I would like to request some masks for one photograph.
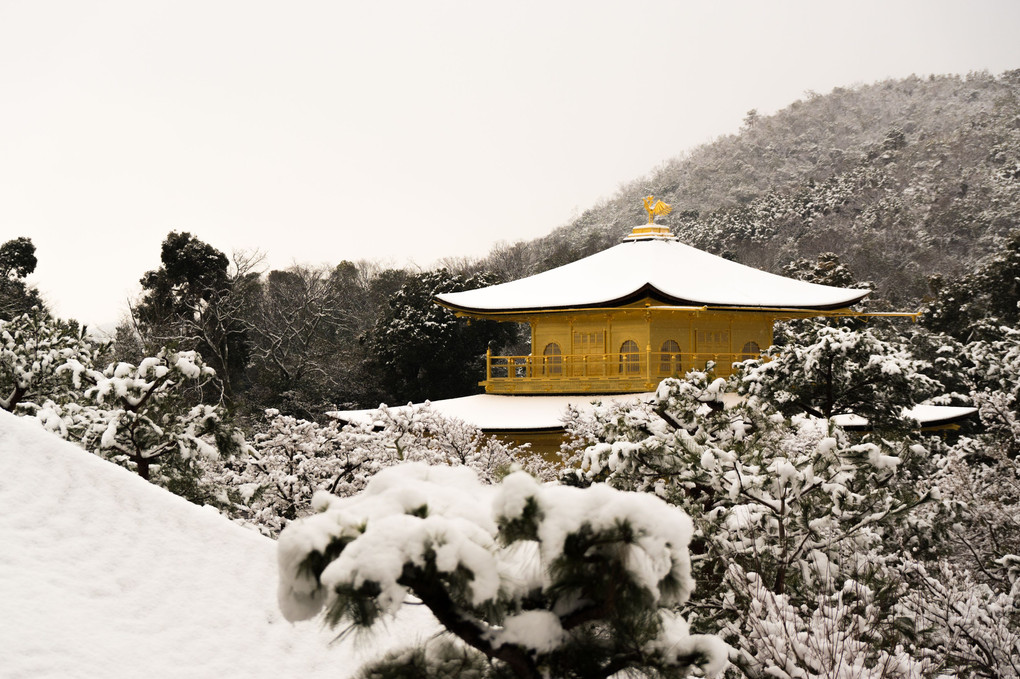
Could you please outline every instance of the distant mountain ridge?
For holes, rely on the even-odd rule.
[[[577,259],[616,244],[634,225],[646,219],[640,198],[651,193],[673,206],[673,214],[658,218],[688,244],[776,273],[792,261],[834,251],[859,280],[873,281],[877,297],[895,305],[916,304],[928,293],[927,278],[934,273],[957,277],[996,251],[1009,233],[1020,227],[1020,68],[995,77],[986,73],[907,78],[832,90],[828,95],[813,94],[768,117],[749,112],[741,131],[696,148],[622,188],[614,196],[585,211],[578,219],[533,242],[495,247],[484,266],[507,278],[529,275]]]

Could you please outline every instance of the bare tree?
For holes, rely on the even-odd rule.
[[[284,270],[272,270],[262,283],[250,311],[245,317],[250,346],[252,369],[258,375],[255,398],[261,403],[304,416],[318,415],[342,382],[344,357],[348,356],[361,324],[355,311],[362,305],[363,292],[351,279],[356,272],[342,265],[336,269],[296,265]]]

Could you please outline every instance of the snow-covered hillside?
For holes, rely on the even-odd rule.
[[[321,629],[318,622],[292,624],[283,620],[276,603],[277,576],[275,542],[229,522],[211,509],[200,508],[41,430],[33,420],[18,418],[0,410],[0,673],[7,679],[18,677],[189,677],[345,677],[354,673],[362,661],[391,645],[408,643],[435,630],[424,609],[407,610],[382,633],[367,639],[346,638],[331,644],[337,633]]]

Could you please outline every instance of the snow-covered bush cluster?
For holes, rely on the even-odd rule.
[[[367,627],[395,611],[412,595],[431,610],[442,625],[460,640],[460,644],[445,643],[434,654],[397,654],[366,670],[366,676],[389,676],[410,660],[431,665],[421,676],[462,676],[467,663],[475,676],[606,678],[624,670],[652,673],[656,676],[681,676],[695,667],[712,677],[726,667],[727,647],[715,636],[690,634],[687,623],[674,611],[693,591],[688,550],[693,524],[682,511],[649,494],[622,492],[603,485],[582,489],[540,483],[524,472],[513,473],[497,485],[482,483],[471,469],[415,463],[386,469],[372,479],[363,493],[346,499],[319,493],[314,500],[319,513],[289,525],[280,536],[280,606],[291,620],[311,618],[325,608],[327,621]]]
[[[867,411],[881,427],[862,433],[844,432],[827,418],[804,416],[804,411],[830,415],[859,410],[850,397],[889,398],[932,391],[927,365],[869,331],[821,329],[802,345],[785,347],[767,363],[749,362],[727,381],[702,372],[663,382],[649,404],[602,408],[586,419],[576,414],[568,420],[581,466],[565,474],[564,481],[583,487],[603,482],[617,488],[653,493],[682,508],[693,519],[692,564],[699,588],[684,609],[695,630],[718,632],[736,649],[730,659],[748,677],[898,677],[961,676],[1017,677],[1020,659],[1020,464],[1009,444],[1014,438],[1003,426],[978,436],[949,439],[922,435],[885,405]],[[977,403],[1000,403],[999,413],[1011,413],[1016,380],[988,385],[1000,372],[986,368],[984,392],[973,391]],[[1010,347],[988,348],[985,363],[1011,360]],[[980,364],[983,349],[977,347],[962,363]]]
[[[1005,327],[995,328],[998,337],[994,339],[980,340],[967,345],[967,354],[970,363],[969,376],[976,387],[972,395],[980,411],[982,421],[989,431],[1006,449],[1012,458],[1020,454],[1020,329]]]
[[[0,324],[0,396],[3,407],[33,416],[46,428],[197,502],[207,503],[272,537],[281,533],[281,604],[292,619],[325,613],[327,622],[369,627],[412,598],[428,606],[452,635],[382,658],[362,671],[365,677],[425,676],[672,676],[729,670],[750,677],[1020,677],[1020,388],[1020,333],[1002,327],[967,345],[931,333],[889,343],[878,330],[804,325],[806,337],[747,363],[727,381],[704,371],[665,381],[647,403],[567,413],[566,467],[558,468],[425,406],[380,408],[361,424],[314,423],[270,411],[246,438],[206,390],[215,389],[214,374],[196,351],[160,350],[136,363],[100,365],[105,347],[88,340],[77,328],[36,314]],[[983,427],[945,438],[921,435],[902,415],[902,406],[941,392],[977,404]],[[866,415],[876,427],[861,434],[842,431],[831,418],[849,412]],[[936,383],[940,370],[952,370],[950,389]]]
[[[876,606],[876,593],[860,581],[852,579],[817,593],[814,598],[798,605],[794,596],[777,593],[765,583],[757,573],[746,571],[732,564],[725,583],[734,591],[734,600],[746,608],[746,622],[742,628],[735,623],[728,625],[732,633],[742,636],[740,667],[747,676],[880,678],[885,677],[921,678],[932,675],[933,663],[915,658],[900,644],[889,646],[880,641],[881,628],[887,623],[881,606]]]
[[[925,363],[914,357],[903,343],[884,340],[869,329],[852,330],[848,328],[809,324],[804,327],[813,337],[813,341],[772,347],[766,353],[767,361],[746,372],[741,383],[742,392],[759,395],[773,403],[785,414],[804,413],[826,419],[837,415],[851,413],[867,418],[873,428],[903,428],[903,404],[915,404],[937,394],[942,386],[924,372]]]
[[[557,470],[538,456],[484,435],[477,427],[438,414],[428,403],[400,408],[379,407],[365,423],[343,425],[335,421],[324,425],[283,415],[274,410],[267,411],[265,424],[252,438],[253,449],[248,457],[210,468],[217,486],[226,490],[228,511],[243,520],[254,524],[269,535],[276,535],[288,521],[311,512],[312,497],[318,490],[344,497],[358,494],[381,469],[412,461],[435,465],[469,467],[487,483],[492,483],[519,467],[541,478],[554,479]]]
[[[107,344],[91,340],[76,324],[63,322],[39,311],[0,323],[0,407],[36,417],[43,427],[101,456],[128,467],[179,494],[202,500],[197,486],[201,472],[199,462],[242,451],[246,446],[242,433],[232,426],[221,406],[203,403],[198,395],[215,375],[195,351],[172,351],[165,348],[135,365],[118,361],[99,368]]]
[[[199,501],[207,498],[201,489],[203,469],[202,463],[245,451],[247,447],[242,432],[231,425],[221,406],[195,402],[193,392],[208,384],[215,374],[194,351],[175,352],[163,349],[154,356],[143,359],[137,366],[124,362],[112,363],[101,371],[71,359],[59,368],[59,373],[68,373],[79,398],[62,403],[46,400],[34,413],[44,427],[103,457],[134,470],[143,478],[150,479],[178,493]]]
[[[0,319],[0,408],[9,411],[31,412],[47,399],[62,403],[72,397],[74,385],[62,368],[68,364],[92,365],[105,348],[103,344],[90,341],[76,325],[52,319],[38,309],[6,321]]]

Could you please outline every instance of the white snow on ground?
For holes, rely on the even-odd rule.
[[[198,507],[41,430],[36,422],[0,411],[0,675],[6,679],[27,678],[186,677],[190,679],[237,677],[346,677],[389,646],[409,644],[434,632],[434,623],[424,608],[407,608],[381,633],[367,639],[350,638],[331,644],[337,633],[322,629],[318,621],[293,624],[285,621],[277,608],[276,543],[230,522],[211,509]]]

